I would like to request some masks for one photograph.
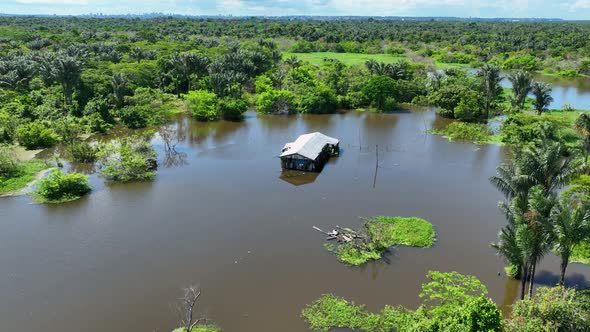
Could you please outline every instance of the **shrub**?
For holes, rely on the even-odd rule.
[[[224,120],[233,121],[239,121],[243,120],[243,114],[248,110],[248,106],[246,102],[241,99],[225,98],[218,103],[218,111],[221,115]]]
[[[437,130],[430,131],[435,134],[442,135],[450,140],[469,141],[482,144],[490,141],[493,135],[491,129],[487,125],[481,124],[459,122],[458,121],[450,123],[447,127]]]
[[[101,146],[98,153],[98,156],[101,163],[101,171],[103,176],[115,181],[122,181],[151,180],[156,176],[154,160],[157,154],[149,142],[149,135],[144,136],[133,136],[120,139]]]
[[[14,151],[9,147],[0,145],[0,178],[10,178],[15,176],[19,173],[20,169],[20,164],[16,157]]]
[[[199,90],[195,91],[192,91],[183,96],[188,103],[188,107],[194,117],[199,121],[215,121],[219,119],[218,104],[218,98],[215,93],[209,92],[205,90]]]
[[[131,129],[135,129],[144,128],[148,125],[149,119],[149,114],[150,110],[146,107],[140,106],[127,106],[122,108],[120,112],[120,118],[123,124],[127,127]]]
[[[77,199],[91,191],[92,188],[88,182],[88,176],[77,173],[72,173],[64,174],[60,171],[54,171],[48,176],[44,178],[37,183],[35,194],[40,201],[45,202],[63,202]]]
[[[299,110],[304,113],[310,113],[323,114],[334,113],[338,107],[338,100],[333,90],[326,86],[322,85],[318,85],[310,88],[297,98],[297,102]]]
[[[16,136],[16,130],[18,126],[18,120],[17,116],[12,115],[6,111],[0,109],[0,143],[12,143]]]
[[[51,129],[42,122],[38,121],[35,121],[19,126],[16,131],[17,139],[20,144],[28,149],[46,148],[54,146],[58,142],[58,137],[52,129]]]
[[[97,159],[98,148],[89,144],[89,143],[81,141],[75,141],[67,146],[67,153],[74,161],[86,163],[93,162]]]
[[[294,112],[293,105],[294,99],[295,97],[291,91],[285,90],[277,90],[271,89],[271,90],[261,93],[258,97],[256,106],[258,111],[269,114],[288,114]]]

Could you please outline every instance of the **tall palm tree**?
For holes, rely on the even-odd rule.
[[[496,168],[497,174],[489,179],[492,184],[509,200],[515,200],[519,207],[523,210],[527,205],[527,201],[529,190],[536,184],[531,177],[523,173],[518,163],[513,161],[512,163],[503,163]]]
[[[64,109],[71,104],[73,92],[80,79],[82,68],[81,62],[75,57],[65,55],[63,56],[56,57],[52,64],[51,73],[54,79],[61,84],[64,96]]]
[[[531,296],[534,283],[536,267],[544,256],[551,248],[553,234],[551,230],[550,215],[551,208],[555,205],[555,194],[546,195],[540,185],[530,189],[527,199],[527,205],[523,208],[515,198],[510,204],[501,203],[500,208],[503,212],[508,222],[507,226],[503,227],[499,235],[499,241],[491,244],[498,254],[504,257],[516,274],[514,277],[519,277],[521,281],[521,300],[525,296],[527,282],[529,286],[529,294]]]
[[[590,208],[586,205],[578,204],[570,199],[564,199],[554,206],[551,212],[551,219],[554,227],[556,250],[561,259],[559,284],[564,285],[566,271],[573,248],[590,236]]]
[[[539,116],[540,115],[547,110],[549,105],[553,102],[553,98],[551,96],[552,89],[551,85],[543,82],[534,81],[531,86],[531,91],[536,99],[533,104]]]
[[[588,161],[588,157],[590,153],[590,115],[584,112],[580,114],[575,123],[574,126],[577,130],[584,138],[582,144],[582,148],[584,155],[584,164],[587,165]]]
[[[123,104],[124,98],[128,90],[127,86],[129,81],[127,75],[121,73],[117,73],[113,75],[111,80],[111,84],[113,91],[113,97],[117,109],[121,108]]]
[[[556,190],[567,184],[569,180],[583,172],[585,168],[582,162],[574,157],[568,150],[566,146],[559,142],[545,141],[536,144],[522,151],[518,161],[521,174],[525,174],[529,177],[528,182],[541,185],[547,194]]]
[[[523,110],[525,102],[527,96],[531,90],[532,77],[530,73],[526,71],[517,71],[507,76],[512,85],[512,89],[514,101],[514,106],[515,106]]]
[[[489,117],[490,111],[494,106],[496,101],[502,93],[502,89],[500,85],[502,78],[500,75],[500,69],[498,66],[486,64],[478,71],[478,76],[482,77],[482,90],[484,98],[483,101],[484,102],[485,120],[487,121]]]

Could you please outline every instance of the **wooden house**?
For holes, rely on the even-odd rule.
[[[315,172],[320,172],[330,157],[339,156],[339,140],[325,135],[318,132],[299,136],[294,142],[287,143],[284,147],[280,156],[282,168],[285,169]]]

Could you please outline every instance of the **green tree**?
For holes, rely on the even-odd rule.
[[[555,331],[564,332],[590,331],[590,312],[583,305],[578,292],[574,289],[569,289],[562,287],[546,288],[544,287],[539,289],[535,296],[518,302],[514,305],[511,316],[505,322],[504,327],[504,331],[509,332],[551,332]]]
[[[513,105],[523,110],[527,95],[531,92],[532,86],[532,76],[529,72],[520,70],[515,72],[508,75],[507,78],[511,82],[512,86],[513,98]]]
[[[192,113],[193,116],[199,121],[215,121],[219,119],[220,115],[218,111],[218,98],[215,93],[209,92],[205,90],[198,90],[196,91],[192,91],[185,95],[184,94],[184,98],[188,104],[188,108]]]
[[[590,210],[587,205],[579,203],[568,198],[564,198],[551,210],[551,220],[553,224],[553,229],[555,233],[555,242],[556,246],[555,250],[559,255],[561,259],[559,284],[564,285],[565,276],[571,254],[574,247],[590,237]]]
[[[553,98],[551,96],[552,88],[548,83],[540,82],[534,81],[531,86],[531,91],[534,96],[534,100],[533,104],[536,111],[539,116],[544,112],[548,110],[548,106],[553,102]]]
[[[581,145],[584,157],[584,165],[588,166],[588,157],[590,153],[590,115],[582,111],[578,117],[574,125],[576,129],[582,136],[583,140]]]
[[[489,119],[490,111],[496,107],[496,103],[502,92],[502,89],[500,85],[502,78],[500,74],[500,68],[496,66],[488,64],[483,65],[478,72],[478,76],[482,79],[483,104],[483,108],[485,112],[485,120]]]
[[[40,121],[35,121],[20,126],[17,128],[16,133],[19,144],[29,149],[47,148],[55,145],[58,141],[58,137],[55,132],[44,123]]]
[[[82,64],[77,58],[70,56],[57,56],[51,65],[51,75],[62,87],[64,98],[64,110],[68,106],[72,104],[72,96],[75,88],[80,80],[82,68]]]
[[[113,75],[111,80],[112,94],[113,99],[115,103],[115,108],[120,109],[123,105],[124,99],[128,91],[128,86],[129,80],[126,74],[121,73],[117,73]]]
[[[383,111],[386,105],[387,98],[392,98],[395,94],[396,84],[395,80],[387,76],[380,75],[372,77],[362,89],[362,92],[366,99],[371,101],[372,104],[379,110]]]

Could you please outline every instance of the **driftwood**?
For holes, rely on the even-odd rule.
[[[356,248],[364,250],[367,248],[367,244],[369,240],[366,234],[363,234],[357,231],[353,230],[349,228],[344,228],[337,225],[335,229],[334,229],[329,232],[327,232],[315,226],[313,226],[314,229],[326,235],[327,235],[326,241],[336,240],[341,243],[349,243],[353,244]]]

